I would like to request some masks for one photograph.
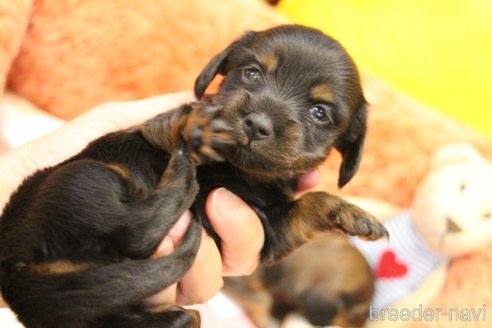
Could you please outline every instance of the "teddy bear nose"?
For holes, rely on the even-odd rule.
[[[247,136],[249,137],[250,141],[262,140],[270,136],[273,132],[273,125],[271,120],[266,113],[260,113],[254,112],[256,113],[250,113],[244,120],[243,128]]]
[[[461,232],[462,230],[462,229],[452,218],[448,216],[446,222],[447,220],[447,224],[446,231],[449,232]]]

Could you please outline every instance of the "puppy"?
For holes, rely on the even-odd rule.
[[[214,188],[225,187],[240,196],[256,211],[264,227],[266,240],[260,256],[263,263],[273,263],[312,237],[315,232],[338,229],[348,234],[376,240],[388,233],[371,215],[335,196],[322,192],[307,193],[298,199],[293,198],[298,176],[320,164],[333,147],[343,154],[338,186],[342,186],[354,176],[360,162],[366,126],[366,106],[355,65],[346,52],[336,41],[316,30],[299,26],[281,26],[262,32],[248,32],[212,59],[196,79],[195,94],[200,99],[217,73],[225,76],[219,92],[210,99],[183,105],[172,111],[159,115],[140,125],[103,136],[91,143],[77,155],[55,166],[44,169],[27,178],[12,196],[2,215],[0,231],[0,274],[2,295],[26,327],[199,327],[197,314],[174,305],[157,308],[146,307],[141,300],[179,280],[191,266],[200,243],[201,225],[220,243],[205,215],[204,204],[207,194]],[[194,218],[180,246],[169,257],[149,259],[163,237],[187,208],[193,209]]]
[[[225,279],[224,291],[239,303],[246,311],[258,327],[263,328],[269,327],[273,317],[282,321],[286,316],[292,313],[300,314],[308,320],[312,325],[323,326],[362,327],[368,316],[370,303],[374,292],[374,279],[371,268],[361,253],[342,235],[338,233],[328,233],[316,237],[313,241],[305,244],[272,266],[262,266],[249,277],[230,277]]]

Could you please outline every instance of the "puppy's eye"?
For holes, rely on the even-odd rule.
[[[321,105],[317,105],[310,108],[309,109],[310,114],[317,120],[323,122],[325,122],[329,120],[328,109],[326,106]]]
[[[250,80],[256,80],[260,78],[261,78],[261,73],[259,69],[255,68],[248,68],[243,71],[243,75],[245,79]]]

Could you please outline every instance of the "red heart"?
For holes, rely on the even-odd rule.
[[[376,278],[398,278],[403,276],[408,272],[408,267],[404,264],[399,261],[396,256],[394,252],[390,250],[386,250],[381,256],[375,273]]]

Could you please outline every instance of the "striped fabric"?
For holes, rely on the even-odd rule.
[[[424,281],[427,276],[443,261],[447,261],[446,257],[442,255],[434,253],[428,249],[415,227],[411,219],[410,211],[407,211],[385,221],[384,224],[390,235],[390,241],[382,240],[373,242],[361,240],[357,238],[351,238],[352,244],[359,249],[373,269],[376,279],[375,288],[375,292],[372,304],[373,308],[381,309],[390,307],[407,296]]]

